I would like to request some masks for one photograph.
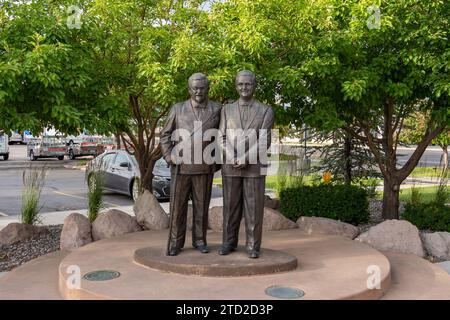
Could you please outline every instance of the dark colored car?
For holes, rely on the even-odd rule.
[[[128,195],[135,201],[139,194],[140,171],[137,163],[135,157],[124,150],[108,150],[94,159],[88,164],[86,174],[89,187],[93,184],[92,172],[100,172],[104,175],[103,184],[104,189],[106,190]],[[156,162],[153,173],[154,174],[153,183],[153,192],[157,199],[166,199],[170,198],[170,179],[171,181],[170,169],[162,158]]]

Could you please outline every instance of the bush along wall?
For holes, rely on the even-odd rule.
[[[367,223],[369,219],[368,202],[368,194],[363,188],[352,185],[341,185],[324,184],[316,186],[301,186],[293,188],[287,188],[280,191],[281,212],[287,217],[295,221],[301,216],[312,216],[329,218],[357,225],[363,223]]]

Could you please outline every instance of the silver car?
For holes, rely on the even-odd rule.
[[[123,150],[108,150],[88,163],[86,175],[89,188],[94,184],[92,172],[101,172],[103,175],[103,186],[105,190],[111,191],[131,196],[135,202],[139,194],[140,172],[138,165],[134,156]],[[163,159],[159,159],[156,163],[153,171],[154,177],[152,182],[154,195],[159,199],[166,199],[170,198],[170,181],[171,179],[170,170],[167,166],[167,164]]]
[[[66,146],[65,139],[57,136],[43,136],[42,138],[32,139],[27,145],[27,154],[29,158],[33,161],[39,158],[56,158],[59,160],[63,160],[66,153]]]
[[[5,160],[5,161],[9,159],[9,147],[8,142],[9,142],[8,135],[4,134],[0,134],[0,156],[3,156],[3,160]]]

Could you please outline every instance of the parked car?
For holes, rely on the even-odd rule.
[[[92,173],[100,171],[103,175],[103,187],[106,190],[128,195],[135,201],[139,194],[140,172],[138,165],[134,156],[123,150],[108,150],[88,163],[86,174],[89,189],[95,184]],[[163,159],[159,159],[156,163],[153,172],[154,176],[152,184],[155,197],[159,199],[166,199],[170,198],[170,182],[171,178],[170,171],[166,163]]]
[[[96,137],[83,136],[83,137],[75,142],[72,140],[69,141],[67,149],[67,154],[70,159],[74,161],[77,157],[86,156],[92,156],[96,157],[99,153],[98,145],[100,141],[100,139]]]
[[[63,160],[66,153],[66,146],[65,139],[61,137],[57,136],[43,136],[43,137],[30,140],[30,141],[27,145],[27,154],[29,158],[33,161],[39,158],[56,158],[59,160]]]
[[[0,134],[0,156],[3,156],[3,160],[5,160],[5,161],[9,159],[9,147],[8,142],[9,144],[9,139],[8,135],[4,134]]]

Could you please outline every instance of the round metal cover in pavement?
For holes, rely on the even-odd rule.
[[[114,279],[119,277],[120,273],[116,271],[106,270],[99,270],[91,272],[90,272],[84,275],[84,279],[85,279],[89,281],[105,281]]]
[[[302,290],[297,288],[280,286],[272,286],[267,288],[266,287],[265,293],[270,296],[282,299],[297,299],[303,297],[306,293]]]

